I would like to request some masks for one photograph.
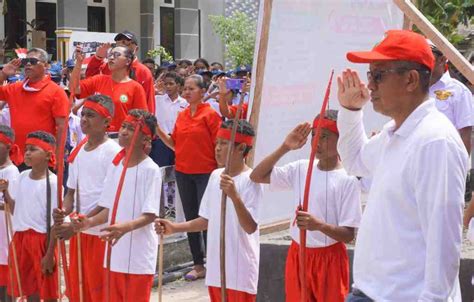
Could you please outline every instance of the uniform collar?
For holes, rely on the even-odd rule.
[[[419,105],[407,118],[399,128],[395,131],[395,123],[393,119],[385,125],[384,128],[389,134],[390,136],[397,135],[402,137],[406,137],[411,134],[422,119],[431,112],[435,111],[436,109],[434,100],[430,98]]]

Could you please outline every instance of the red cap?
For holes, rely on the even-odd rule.
[[[385,38],[370,51],[362,52],[351,52],[347,53],[347,59],[352,62],[357,63],[370,63],[380,61],[413,61],[425,65],[431,70],[433,70],[435,61],[432,51],[424,36],[408,30],[388,30],[386,34]]]

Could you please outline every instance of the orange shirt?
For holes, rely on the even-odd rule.
[[[195,115],[191,117],[190,107],[188,107],[178,114],[174,130],[171,136],[175,144],[176,170],[182,173],[193,174],[203,174],[210,173],[217,168],[217,163],[215,159],[215,146],[216,136],[222,120],[214,109],[207,103],[203,103],[198,105]]]
[[[147,101],[148,111],[155,114],[155,96],[154,79],[152,74],[150,70],[143,64],[138,61],[138,59],[135,59],[132,64],[132,68],[135,74],[135,79],[139,84],[143,86],[145,93],[147,97]],[[86,69],[86,77],[88,78],[98,74],[110,75],[111,73],[107,63],[93,55]]]
[[[249,104],[245,103],[243,105],[242,103],[241,119],[246,119],[247,117],[248,105]],[[237,113],[238,105],[232,105],[230,106],[229,107],[229,111],[231,114],[232,118],[235,117],[236,113]]]
[[[45,76],[42,80],[35,83],[28,83],[26,90],[23,86],[26,81],[18,82],[4,86],[0,86],[0,100],[6,101],[9,107],[11,119],[11,125],[15,132],[15,141],[23,154],[24,152],[26,137],[30,132],[41,130],[56,135],[56,123],[55,118],[66,118],[69,114],[70,107],[68,98],[64,90],[51,80],[50,76]]]
[[[81,80],[80,87],[81,92],[79,97],[84,98],[94,94],[103,94],[112,98],[115,106],[115,113],[109,129],[111,131],[118,131],[129,110],[134,109],[141,109],[148,110],[147,106],[145,93],[140,84],[133,80],[122,83],[115,82],[110,75],[97,75],[82,81]]]

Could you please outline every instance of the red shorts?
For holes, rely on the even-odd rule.
[[[46,252],[46,247],[47,235],[30,230],[15,233],[12,242],[14,243],[18,261],[18,267],[20,275],[20,280],[23,293],[24,296],[30,296],[38,293],[41,299],[58,299],[58,279],[57,268],[56,266],[52,275],[44,275],[41,270],[41,261]],[[13,270],[13,283],[9,277],[7,286],[8,294],[17,297],[19,296],[19,290],[17,282],[15,265],[13,259],[12,244],[10,244],[9,251],[10,262]],[[58,254],[55,250],[55,260],[57,265]],[[12,282],[14,289],[11,288]]]
[[[0,265],[0,287],[6,287],[8,283],[8,277],[10,273],[8,266],[9,265]]]
[[[345,245],[340,242],[330,246],[321,248],[306,248],[306,268],[308,300],[312,302],[319,301],[344,302],[345,298],[348,294],[349,290],[349,262]],[[301,292],[299,276],[299,245],[293,241],[289,249],[286,263],[285,278],[286,302],[301,301]]]
[[[256,300],[256,295],[250,294],[245,292],[233,290],[231,289],[227,289],[227,302],[255,302]],[[213,287],[209,286],[208,289],[209,294],[211,302],[220,302],[221,300],[221,288],[219,287]]]
[[[110,272],[110,288],[109,293],[110,297],[109,301],[114,302],[127,302],[131,301],[138,302],[150,302],[151,290],[153,283],[153,275],[128,274],[124,273]]]
[[[106,244],[97,236],[80,233],[81,247],[82,274],[83,302],[103,302],[103,287],[105,283],[105,278],[104,257]],[[80,301],[79,296],[78,244],[77,235],[70,239],[70,261],[69,261],[70,288],[68,291],[68,296],[71,302]]]

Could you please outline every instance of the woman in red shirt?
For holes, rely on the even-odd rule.
[[[108,55],[108,64],[111,74],[109,75],[101,74],[82,80],[76,88],[75,92],[79,98],[85,98],[91,95],[98,94],[108,95],[113,100],[115,107],[115,113],[111,122],[109,132],[116,132],[120,129],[121,125],[129,110],[134,109],[142,109],[147,110],[147,101],[145,92],[142,86],[137,82],[132,79],[131,70],[131,65],[134,59],[133,53],[127,48],[122,46],[112,48]],[[81,52],[76,52],[76,64],[72,73],[72,77],[71,81],[77,81],[80,77],[81,66],[84,56]]]
[[[216,136],[222,120],[214,109],[207,103],[202,103],[206,91],[204,81],[200,75],[192,75],[186,79],[182,96],[188,101],[189,106],[178,115],[173,132],[170,136],[158,126],[158,135],[165,144],[175,151],[176,178],[186,220],[188,221],[198,217],[200,203],[212,171],[217,168],[214,152]],[[194,263],[194,269],[184,277],[190,281],[205,277],[204,256],[201,233],[188,233],[188,239]],[[206,243],[206,232],[202,232],[203,238]]]

